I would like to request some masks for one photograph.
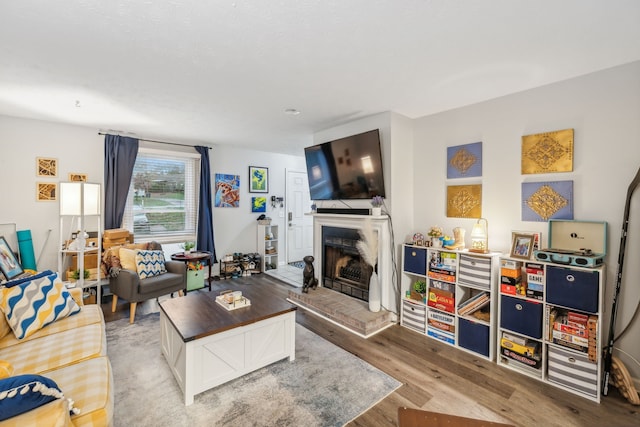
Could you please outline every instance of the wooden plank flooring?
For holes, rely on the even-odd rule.
[[[428,338],[397,324],[367,339],[361,338],[301,308],[296,311],[296,319],[299,324],[359,357],[403,383],[399,389],[348,424],[349,427],[397,426],[397,410],[402,406],[522,426],[595,426],[640,426],[640,407],[631,405],[613,387],[608,395],[598,404],[504,368],[468,353]],[[265,274],[232,280],[233,285],[270,286],[273,293],[286,298],[291,286]],[[102,306],[107,321],[128,317],[128,302],[119,302],[116,313],[111,314],[111,304],[109,300]],[[138,305],[137,315],[158,311],[157,302],[153,300]],[[215,281],[213,285],[213,293],[224,288],[225,281]]]

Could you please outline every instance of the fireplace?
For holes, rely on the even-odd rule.
[[[378,268],[377,272],[381,288],[381,302],[382,308],[397,314],[398,310],[397,305],[398,300],[396,287],[393,282],[392,242],[388,217],[384,215],[380,216],[340,214],[326,214],[313,214],[314,220],[314,267],[320,286],[334,290],[340,285],[340,292],[368,302],[368,285],[372,269],[361,261],[355,242],[360,239],[359,232],[363,227],[365,221],[369,221],[378,238]],[[325,245],[325,236],[330,240],[329,244]],[[326,264],[325,258],[335,258]],[[338,275],[334,274],[338,267]],[[338,233],[333,229],[340,229]]]
[[[372,267],[365,263],[360,255],[356,245],[360,238],[358,230],[350,228],[334,227],[322,227],[322,239],[323,263],[322,268],[323,286],[361,300],[368,301],[369,295],[368,290]]]

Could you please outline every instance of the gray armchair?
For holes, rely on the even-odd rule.
[[[162,274],[144,279],[140,279],[136,271],[121,269],[116,277],[109,277],[109,283],[110,289],[113,295],[112,306],[112,312],[115,312],[118,298],[124,299],[130,302],[130,323],[134,323],[135,313],[137,303],[161,296],[176,292],[182,297],[183,291],[186,287],[187,276],[185,263],[178,261],[166,261],[165,265],[167,272]]]

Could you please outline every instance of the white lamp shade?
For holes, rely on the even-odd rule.
[[[100,201],[101,197],[100,190],[100,184],[80,182],[60,182],[60,215],[74,215],[78,216],[91,215],[96,215],[100,214]]]

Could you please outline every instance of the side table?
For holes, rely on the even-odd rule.
[[[185,262],[186,265],[190,262],[206,262],[208,265],[208,278],[206,279],[207,283],[208,290],[211,291],[211,283],[212,253],[207,251],[196,251],[187,253],[181,252],[171,255],[171,259],[174,261],[178,261]],[[185,283],[184,293],[187,294],[187,287]]]

